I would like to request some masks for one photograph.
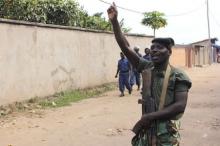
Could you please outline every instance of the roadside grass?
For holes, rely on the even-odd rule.
[[[116,84],[114,83],[110,83],[112,84],[104,84],[104,85],[93,88],[81,89],[75,90],[71,90],[58,93],[54,95],[55,97],[51,99],[49,97],[48,99],[41,102],[38,104],[41,105],[43,107],[60,107],[69,105],[73,102],[76,102],[81,100],[84,99],[98,96],[108,91],[114,90],[116,88]]]
[[[116,83],[110,83],[106,84],[103,84],[103,85],[92,88],[82,89],[71,90],[63,91],[59,93],[57,93],[51,96],[45,97],[36,97],[20,102],[16,102],[6,105],[4,105],[0,106],[0,117],[3,117],[12,113],[17,112],[21,112],[30,111],[36,109],[56,108],[60,107],[65,106],[71,105],[71,103],[79,101],[85,99],[95,97],[97,97],[104,93],[108,91],[112,91],[112,90],[116,89],[117,86]]]

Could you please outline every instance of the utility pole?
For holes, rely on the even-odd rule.
[[[210,55],[209,59],[210,57],[209,63],[212,64],[213,60],[213,50],[211,44],[210,30],[209,14],[209,0],[206,1],[207,11],[207,17],[208,31],[208,41],[209,39],[208,44],[209,49],[210,47],[210,50],[209,57]]]

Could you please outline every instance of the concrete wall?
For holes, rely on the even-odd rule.
[[[170,64],[176,67],[186,67],[186,48],[173,47],[172,50],[172,54],[170,58]]]
[[[116,71],[117,61],[120,56],[120,50],[116,42],[113,34],[105,32],[84,30],[79,30],[67,27],[59,27],[51,25],[46,25],[4,20],[0,19],[0,70],[0,104],[5,104],[14,101],[18,101],[37,96],[45,96],[53,94],[62,90],[91,87],[109,82],[116,81],[114,75]],[[128,36],[131,46],[138,45],[142,47],[149,46],[152,37],[142,36]]]

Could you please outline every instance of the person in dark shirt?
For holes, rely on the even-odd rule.
[[[141,78],[140,73],[135,69],[137,68],[133,67],[133,73],[135,80],[135,82],[138,88],[136,89],[139,90],[140,90],[141,82]],[[139,52],[140,47],[139,46],[135,46],[134,49],[135,53],[140,57],[142,57],[142,56]]]
[[[149,48],[145,48],[145,55],[142,57],[146,60],[151,61],[150,49]]]
[[[131,89],[132,91],[131,87],[129,79],[130,79],[130,64],[127,58],[125,58],[124,54],[121,52],[120,54],[121,58],[118,62],[117,72],[116,73],[115,78],[117,78],[119,72],[119,87],[120,93],[121,91],[120,97],[124,96],[124,94],[125,86],[128,90],[130,95],[131,93]]]

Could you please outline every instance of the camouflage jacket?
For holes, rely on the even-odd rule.
[[[156,123],[156,136],[157,146],[178,146],[180,137],[179,133],[180,123],[179,119],[181,118],[182,114],[180,114],[168,120],[157,120]],[[171,67],[171,71],[168,83],[167,92],[166,92],[164,108],[174,103],[175,99],[175,92],[177,92],[188,91],[191,87],[191,82],[188,76],[183,71],[172,66]],[[149,68],[153,68],[152,71],[152,77],[151,92],[156,104],[156,110],[158,110],[159,106],[160,97],[162,90],[163,82],[166,70],[161,70],[153,67],[153,63],[149,61],[142,59],[140,59],[139,64],[137,68],[140,73],[143,69]],[[146,141],[144,146],[148,146]]]

